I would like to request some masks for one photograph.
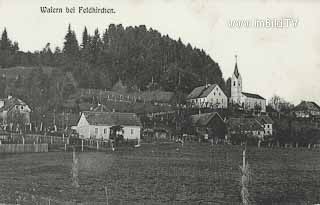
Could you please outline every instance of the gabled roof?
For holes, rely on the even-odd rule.
[[[121,80],[120,78],[113,86],[112,89],[112,91],[123,93],[126,93],[127,91],[127,86],[125,86]]]
[[[264,125],[265,124],[273,124],[273,121],[269,116],[265,115],[260,115],[262,116],[258,116],[257,115],[256,120],[258,120],[259,123]]]
[[[7,111],[11,110],[14,106],[19,105],[26,105],[26,103],[19,99],[18,98],[10,97],[11,98],[0,99],[0,101],[4,101],[4,106],[1,108],[0,109],[1,113],[3,111]]]
[[[248,93],[244,92],[242,92],[242,94],[249,98],[252,98],[261,99],[265,100],[266,99],[257,94]]]
[[[218,116],[221,120],[222,121],[223,121],[222,117],[217,112],[213,112],[211,113],[205,113],[201,114],[191,115],[191,121],[193,125],[198,126],[206,126],[210,121],[212,119],[216,116]]]
[[[213,85],[203,86],[197,87],[193,89],[193,90],[187,97],[187,99],[191,99],[198,98],[207,97],[216,86],[219,86],[216,84],[211,84]]]
[[[112,126],[116,125],[131,126],[141,126],[141,124],[140,120],[135,113],[128,113],[110,112],[100,112],[88,111],[83,113],[86,119],[90,125],[103,125]]]
[[[228,127],[232,130],[240,130],[240,129],[244,131],[260,131],[264,130],[263,126],[254,118],[244,118],[240,117],[242,118],[231,118],[227,120]]]
[[[315,102],[309,101],[302,101],[301,103],[294,108],[294,110],[299,111],[320,111],[320,109],[319,104],[318,106]]]
[[[93,107],[93,111],[100,112],[110,112],[111,110],[104,105],[102,104],[97,104],[99,105],[94,108]]]

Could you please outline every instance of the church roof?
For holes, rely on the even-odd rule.
[[[234,74],[236,77],[237,78],[238,78],[240,74],[239,73],[237,63],[236,61],[235,65]]]
[[[242,92],[242,94],[249,98],[253,98],[265,100],[266,99],[261,96],[257,94],[248,93],[244,92]]]
[[[219,86],[216,84],[211,84],[213,85],[203,86],[197,87],[193,89],[191,93],[187,96],[187,99],[191,99],[198,98],[207,97],[216,86]]]

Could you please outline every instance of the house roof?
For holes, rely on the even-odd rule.
[[[254,118],[231,118],[227,120],[227,122],[229,129],[233,130],[237,130],[241,129],[247,131],[258,131],[264,130],[263,126]]]
[[[210,121],[213,117],[217,116],[223,121],[222,117],[216,112],[211,112],[213,113],[205,113],[201,114],[191,115],[191,121],[193,125],[200,126],[206,126]]]
[[[313,111],[320,111],[320,109],[319,104],[318,106],[315,102],[309,101],[302,101],[301,103],[294,108],[294,110],[299,111],[301,110],[306,111],[304,110]]]
[[[198,98],[207,97],[216,86],[219,86],[216,84],[211,84],[213,85],[206,86],[202,86],[194,88],[191,93],[187,96],[187,99],[191,99]]]
[[[141,126],[141,124],[140,120],[135,113],[130,113],[110,112],[100,112],[92,111],[83,112],[83,113],[86,119],[90,125],[105,125],[112,126],[116,125],[131,126]]]
[[[10,98],[0,99],[0,101],[3,101],[4,102],[4,106],[0,108],[1,113],[2,111],[6,111],[11,110],[14,106],[19,105],[26,105],[26,103],[21,100],[17,98],[12,97]]]
[[[127,91],[127,86],[125,86],[121,80],[120,78],[113,86],[112,89],[112,91],[123,93],[126,93]]]
[[[242,94],[249,98],[252,98],[261,99],[265,100],[266,99],[257,94],[248,93],[244,92],[242,92]]]
[[[259,123],[260,121],[260,124],[273,124],[273,120],[268,116],[266,115],[262,115],[257,117],[256,116],[256,121],[257,119]]]

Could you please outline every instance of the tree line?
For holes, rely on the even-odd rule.
[[[110,24],[102,33],[96,28],[93,34],[89,33],[85,26],[80,44],[75,32],[69,24],[62,48],[56,47],[53,51],[48,42],[41,51],[29,52],[25,52],[19,51],[18,42],[12,43],[8,36],[6,29],[4,29],[0,43],[1,49],[0,63],[1,67],[10,67],[19,65],[26,66],[50,66],[58,68],[65,72],[71,72],[79,84],[79,87],[86,88],[109,89],[120,79],[130,88],[138,90],[157,89],[161,89],[167,91],[176,91],[188,93],[195,87],[208,83],[218,83],[224,90],[225,84],[219,65],[203,50],[193,47],[189,44],[185,45],[180,38],[176,40],[171,39],[168,35],[163,35],[153,28],[148,29],[143,25],[133,27],[131,26],[125,28],[121,25]]]

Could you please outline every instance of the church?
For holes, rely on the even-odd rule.
[[[257,94],[248,93],[242,91],[242,78],[239,72],[237,62],[237,56],[235,56],[236,60],[235,64],[235,68],[231,79],[231,89],[230,104],[237,104],[245,110],[248,110],[261,109],[261,112],[266,112],[266,99]]]

